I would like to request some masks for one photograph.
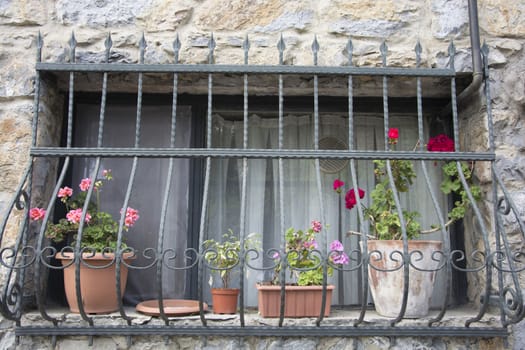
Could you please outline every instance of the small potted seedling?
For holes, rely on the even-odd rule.
[[[231,229],[222,236],[222,241],[220,242],[214,239],[209,239],[203,242],[203,246],[205,250],[204,257],[208,265],[215,275],[219,275],[222,282],[222,288],[211,288],[213,311],[218,314],[234,314],[237,310],[239,288],[231,288],[230,284],[232,278],[233,272],[235,272],[240,260],[241,248],[241,244],[238,236],[235,235]],[[256,248],[258,241],[254,233],[246,237],[244,244],[246,250]]]

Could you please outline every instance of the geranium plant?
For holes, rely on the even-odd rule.
[[[233,269],[238,263],[240,258],[241,246],[239,237],[235,235],[231,229],[226,233],[222,235],[222,242],[214,239],[209,239],[203,242],[203,246],[205,250],[204,254],[204,258],[220,277],[221,279],[223,288],[229,288]],[[259,247],[260,243],[257,233],[251,233],[244,239],[244,246],[246,250],[251,249],[255,249]]]
[[[306,230],[296,230],[290,227],[285,234],[286,243],[285,250],[285,256],[287,264],[290,268],[291,277],[299,286],[320,285],[323,283],[323,268],[318,250],[317,235],[321,233],[322,229],[322,224],[318,221],[312,221],[310,228]],[[333,266],[338,265],[345,265],[349,263],[349,258],[344,251],[343,243],[335,239],[330,245],[330,251],[328,255],[328,263],[327,272],[328,276],[333,276]],[[282,268],[281,255],[276,252],[273,257],[276,261],[277,265],[272,283],[278,285],[280,272]]]
[[[48,224],[45,233],[46,237],[57,243],[65,240],[69,237],[76,240],[84,206],[87,196],[87,192],[91,186],[94,186],[95,201],[90,201],[84,220],[81,248],[89,248],[101,252],[106,248],[116,249],[119,225],[113,218],[111,214],[99,210],[100,202],[100,193],[105,181],[109,181],[114,179],[110,169],[102,172],[102,178],[93,182],[90,178],[86,178],[82,179],[79,185],[80,192],[75,196],[72,188],[66,186],[59,189],[57,196],[66,208],[66,214],[64,218],[59,219],[57,223]],[[127,231],[139,218],[139,211],[128,206],[125,213],[124,224],[123,229]],[[30,219],[37,221],[42,220],[45,215],[45,209],[36,207],[30,210]],[[125,243],[119,248],[126,248]]]
[[[371,204],[367,206],[363,205],[365,218],[369,221],[372,232],[371,236],[376,239],[390,240],[402,238],[401,222],[387,171],[387,160],[374,160],[375,169],[376,185],[370,194]],[[470,202],[459,177],[456,161],[449,161],[442,166],[443,178],[440,188],[443,193],[455,195],[454,207],[449,212],[446,227],[464,217]],[[417,175],[414,169],[412,161],[408,160],[395,159],[389,161],[396,190],[401,193],[408,192]],[[420,213],[416,211],[410,211],[401,209],[408,239],[416,238],[420,233],[428,233],[436,231],[441,228],[435,224],[430,230],[422,230],[418,220]],[[454,142],[447,136],[442,134],[428,140],[427,150],[431,152],[454,152]],[[472,170],[466,163],[461,162],[462,171],[468,184],[474,199],[479,200],[481,193],[480,187],[473,185]],[[356,193],[362,199],[365,195],[365,191],[359,188],[355,190],[352,188],[345,193],[345,207],[350,210],[357,204]],[[395,149],[399,136],[399,129],[391,128],[388,133],[388,141],[391,149]],[[341,194],[344,183],[337,178],[333,185],[335,191]]]

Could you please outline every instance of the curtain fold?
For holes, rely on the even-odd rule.
[[[279,248],[282,233],[279,227],[280,204],[278,182],[278,159],[250,159],[248,163],[246,213],[246,233],[258,232],[262,238],[262,249],[266,252],[271,248]],[[231,229],[238,235],[240,218],[240,190],[242,175],[242,159],[213,159],[212,164],[212,182],[210,187],[209,212],[207,218],[207,237],[220,238],[221,234]],[[321,219],[319,194],[317,188],[314,161],[310,159],[284,159],[284,216],[286,228],[307,229],[312,221]],[[333,180],[338,178],[346,182],[345,191],[352,187],[349,165],[339,172],[335,173],[322,172],[322,189],[326,221],[319,242],[323,242],[328,246],[334,239],[341,239],[347,252],[358,249],[359,237],[347,235],[348,230],[359,231],[357,210],[346,210],[344,204],[344,192],[338,196],[332,189]],[[287,115],[284,119],[284,149],[314,149],[312,115]],[[383,124],[382,116],[365,115],[357,118],[355,124],[355,150],[380,150],[384,148]],[[249,148],[278,148],[278,120],[274,118],[263,118],[254,114],[249,117]],[[213,148],[242,148],[243,121],[229,120],[222,115],[214,115]],[[356,271],[336,272],[328,281],[337,285],[333,299],[334,303],[353,304],[359,303],[360,272]],[[402,203],[409,210],[419,210],[422,214],[421,220],[424,228],[437,221],[421,174],[417,179],[412,192],[402,196]],[[337,115],[322,115],[320,119],[320,138],[330,136],[347,143],[348,119]],[[401,129],[398,150],[413,149],[417,142],[417,127],[412,116],[392,116],[392,126]],[[365,189],[366,195],[362,202],[366,205],[370,201],[369,194],[375,185],[373,161],[357,161],[357,182],[359,187]],[[257,290],[251,287],[258,281],[272,279],[273,271],[248,270],[246,285],[245,304],[249,306],[257,306]],[[438,190],[440,175],[429,166],[434,191]],[[271,259],[260,257],[257,261],[249,263],[258,267],[271,266]],[[436,192],[443,205],[445,199]],[[414,167],[419,170],[419,162]],[[343,274],[342,282],[338,274]],[[211,284],[215,280],[207,279]],[[347,269],[358,263],[354,262]]]

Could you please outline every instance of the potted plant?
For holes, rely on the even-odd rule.
[[[97,200],[89,202],[85,215],[80,245],[81,255],[68,245],[55,255],[56,259],[61,261],[64,268],[64,284],[67,301],[72,312],[79,313],[79,310],[75,277],[77,265],[80,270],[80,289],[83,308],[86,313],[106,313],[116,311],[118,307],[118,303],[115,279],[116,275],[116,256],[114,252],[121,251],[123,261],[128,262],[134,255],[123,242],[121,246],[117,247],[119,225],[110,214],[99,210],[101,189],[105,181],[110,181],[113,177],[110,170],[103,170],[102,178],[93,182],[90,178],[83,178],[79,184],[80,192],[73,198],[74,190],[66,186],[59,189],[57,196],[66,208],[66,215],[56,223],[48,224],[45,231],[46,237],[57,243],[65,241],[67,243],[76,241],[88,190],[92,185]],[[139,212],[135,209],[128,207],[125,212],[123,229],[127,231],[139,219]],[[126,264],[121,264],[120,280],[122,297],[126,286],[128,270]],[[45,215],[45,209],[36,207],[30,210],[30,218],[35,221],[42,220]],[[77,259],[81,261],[76,264]]]
[[[371,203],[368,207],[362,204],[365,220],[369,220],[370,237],[367,241],[368,261],[368,273],[371,293],[378,313],[388,317],[397,317],[400,312],[404,286],[402,222],[406,232],[408,248],[409,274],[410,278],[407,305],[404,316],[408,318],[417,318],[427,315],[436,272],[440,266],[439,256],[433,253],[442,249],[442,242],[434,240],[415,240],[422,234],[434,232],[441,230],[440,225],[433,225],[432,229],[422,230],[418,219],[420,212],[401,209],[403,220],[400,219],[392,188],[387,172],[387,160],[375,160],[376,187],[370,193]],[[444,176],[440,188],[443,193],[456,195],[454,206],[449,213],[445,228],[454,222],[463,218],[470,202],[460,180],[456,163],[452,160],[442,166]],[[416,176],[411,160],[390,160],[391,171],[396,190],[401,193],[408,192]],[[430,139],[427,145],[427,151],[453,152],[454,148],[454,141],[442,134]],[[350,210],[357,204],[357,197],[364,198],[365,192],[360,188],[347,190],[345,197],[346,208]],[[475,200],[479,200],[481,193],[480,187],[472,185],[472,170],[463,162],[462,170]],[[389,143],[392,150],[397,143],[399,133],[398,129],[391,128],[388,133]],[[333,187],[339,194],[344,183],[336,178]],[[412,252],[418,252],[415,256]]]
[[[213,312],[219,314],[234,314],[237,310],[239,288],[231,288],[231,282],[235,267],[239,264],[241,249],[240,239],[230,229],[227,233],[223,234],[221,242],[214,239],[209,239],[203,242],[204,252],[204,257],[210,267],[216,275],[219,275],[221,282],[221,288],[211,288]],[[256,248],[258,244],[257,234],[253,233],[246,237],[244,246],[246,250]],[[213,278],[210,283],[213,284]]]
[[[280,313],[281,297],[281,279],[285,277],[283,267],[288,266],[290,272],[289,283],[285,283],[285,300],[284,317],[311,317],[320,316],[322,304],[323,280],[323,257],[318,248],[316,237],[322,230],[322,224],[318,221],[312,221],[310,228],[304,231],[291,228],[286,231],[285,236],[286,242],[284,255],[276,252],[273,256],[275,260],[274,279],[269,283],[257,283],[259,312],[262,317],[278,317]],[[327,275],[332,276],[334,267],[350,263],[341,241],[335,240],[330,245],[330,251],[327,257]],[[330,314],[331,298],[334,285],[327,285],[324,313],[325,317]]]

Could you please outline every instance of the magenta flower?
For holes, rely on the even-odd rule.
[[[347,192],[345,196],[345,202],[346,208],[350,210],[357,204],[357,200],[356,199],[354,190],[353,188],[348,191]],[[365,194],[365,191],[359,188],[358,189],[359,198],[363,198]]]
[[[73,192],[73,190],[69,187],[65,186],[65,187],[59,189],[58,195],[58,198],[64,198],[64,199],[72,196]]]
[[[390,128],[388,132],[388,138],[392,140],[397,140],[399,137],[399,132],[398,128]]]
[[[81,191],[87,191],[91,185],[91,179],[89,178],[86,178],[82,179],[79,185]]]
[[[70,223],[77,224],[81,221],[82,211],[81,207],[77,209],[71,210],[66,214],[66,218]],[[91,215],[88,213],[86,213],[85,220],[86,223],[89,223],[91,219]]]
[[[339,179],[335,179],[333,183],[333,188],[337,193],[341,193],[342,192],[342,188],[345,184],[344,182]]]
[[[315,220],[311,222],[311,227],[314,232],[318,233],[322,230],[322,226],[320,221],[315,221]]]
[[[330,250],[333,251],[338,251],[340,252],[344,250],[344,247],[342,243],[338,240],[334,240],[330,245]]]
[[[45,209],[36,207],[31,209],[30,208],[29,214],[30,218],[35,221],[41,220],[45,217],[46,211]]]
[[[349,262],[349,258],[347,254],[345,252],[341,251],[336,254],[332,256],[332,260],[334,264],[338,264],[347,265]]]
[[[274,252],[274,254],[272,256],[273,259],[279,259],[280,257],[280,256],[279,252]]]
[[[429,141],[427,145],[427,150],[433,152],[453,152],[455,149],[454,145],[454,141],[444,134],[441,134],[429,139]]]
[[[344,251],[344,247],[342,243],[338,240],[334,240],[330,245],[330,249],[332,253],[330,256],[332,262],[336,264],[343,264],[345,265],[349,263],[349,258],[345,252]]]

